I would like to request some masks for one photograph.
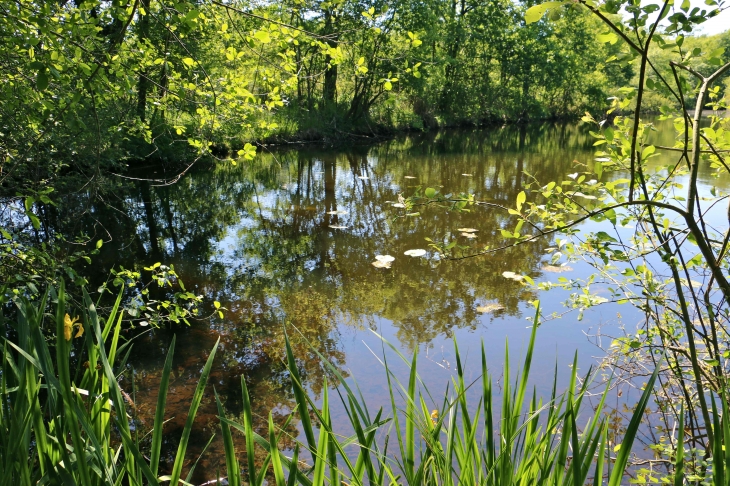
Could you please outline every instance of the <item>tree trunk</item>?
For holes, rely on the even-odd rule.
[[[324,106],[330,106],[334,104],[336,100],[337,76],[337,64],[331,64],[333,60],[331,56],[328,54],[325,59],[327,66],[324,76],[323,96]],[[337,40],[333,37],[333,23],[335,15],[331,10],[325,10],[325,25],[324,27],[325,35],[330,36],[327,41],[328,45],[333,48],[337,48]]]
[[[137,89],[137,115],[142,122],[146,122],[146,111],[147,97],[149,86],[148,74],[146,70],[141,70],[139,75]],[[150,11],[149,13],[150,0],[141,0],[140,4],[144,11],[145,15],[141,16],[138,26],[138,38],[141,44],[144,44],[149,35],[149,25]]]

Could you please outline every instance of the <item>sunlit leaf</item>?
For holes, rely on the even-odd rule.
[[[522,206],[526,200],[526,194],[523,190],[517,195],[516,202],[516,206],[518,211],[521,211]]]
[[[473,228],[458,228],[457,231],[464,233],[474,233],[478,231],[477,229]]]
[[[271,38],[268,32],[264,31],[257,31],[254,35],[254,37],[262,43],[266,44],[271,42]]]
[[[549,9],[561,6],[564,2],[554,1],[550,1],[529,8],[525,13],[525,20],[526,24],[531,24],[536,22],[540,20],[543,16]]]
[[[408,250],[404,252],[404,255],[414,257],[420,257],[426,255],[426,250],[422,249],[411,249],[413,250]]]

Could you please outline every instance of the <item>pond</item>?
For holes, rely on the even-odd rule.
[[[520,362],[531,330],[532,302],[540,298],[544,315],[566,312],[567,291],[537,293],[501,274],[510,271],[540,280],[555,280],[562,275],[585,278],[590,272],[588,265],[550,266],[547,250],[555,241],[546,239],[493,253],[456,260],[440,258],[426,239],[442,243],[457,241],[456,255],[466,256],[508,244],[500,232],[516,223],[508,213],[485,206],[472,206],[468,212],[433,206],[415,208],[412,215],[393,204],[428,186],[443,194],[473,193],[477,200],[513,207],[518,193],[531,181],[558,181],[592,163],[595,139],[584,128],[571,124],[543,124],[403,135],[377,145],[330,148],[300,146],[290,149],[260,149],[255,161],[233,165],[226,161],[194,167],[174,185],[160,186],[148,181],[122,183],[115,197],[91,211],[111,236],[92,271],[97,281],[105,280],[112,266],[140,267],[156,262],[174,266],[189,290],[204,296],[206,313],[214,314],[213,301],[221,302],[225,315],[176,329],[177,343],[170,389],[163,460],[171,464],[201,368],[217,339],[221,339],[211,379],[231,418],[241,413],[240,376],[246,377],[261,434],[270,409],[280,425],[294,404],[284,361],[284,331],[288,332],[306,384],[317,397],[333,375],[323,369],[318,353],[358,384],[371,409],[388,405],[387,383],[380,360],[385,353],[395,370],[407,379],[407,368],[382,341],[381,336],[407,356],[419,351],[419,372],[434,396],[442,394],[454,374],[454,339],[464,357],[468,376],[479,377],[482,345],[496,381],[500,380],[506,340],[510,342],[512,361]],[[531,380],[540,396],[549,395],[556,366],[560,384],[567,381],[576,351],[581,372],[586,372],[624,325],[630,333],[641,319],[630,306],[604,305],[580,318],[576,311],[541,324]],[[134,399],[141,429],[152,423],[161,370],[173,331],[159,329],[137,337],[129,362],[134,378],[122,384]],[[190,463],[219,428],[210,385],[191,440]],[[219,432],[196,469],[195,481],[211,479],[225,464]],[[373,267],[376,255],[393,255],[391,268]],[[426,249],[424,256],[406,256],[405,250]],[[295,421],[287,429],[293,438],[299,433]],[[703,172],[704,189],[715,183]],[[347,418],[334,414],[335,427]],[[237,438],[238,451],[244,451],[242,438]]]

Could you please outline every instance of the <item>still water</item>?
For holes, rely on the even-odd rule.
[[[537,282],[561,277],[548,263],[547,249],[555,242],[547,239],[491,254],[454,261],[438,257],[425,238],[440,242],[456,241],[459,256],[507,244],[499,230],[514,228],[515,221],[505,212],[478,205],[466,213],[435,206],[415,208],[421,214],[411,217],[392,203],[430,186],[443,194],[473,193],[477,200],[513,207],[517,195],[533,178],[544,183],[564,180],[567,174],[582,170],[593,160],[593,138],[580,126],[563,124],[452,131],[406,135],[377,145],[343,148],[260,149],[255,161],[234,166],[228,161],[197,167],[174,185],[161,187],[145,181],[122,187],[110,207],[97,209],[97,216],[113,239],[102,247],[101,264],[94,269],[99,280],[106,278],[111,267],[172,263],[189,289],[205,297],[205,310],[213,315],[213,300],[226,308],[223,318],[195,322],[188,328],[176,328],[177,344],[169,397],[163,459],[171,462],[199,374],[215,341],[220,338],[220,347],[188,454],[191,463],[218,427],[212,385],[220,395],[230,418],[241,413],[240,376],[246,377],[261,434],[270,409],[276,422],[282,425],[294,402],[284,362],[284,328],[289,332],[306,386],[319,397],[328,375],[314,350],[322,354],[344,374],[357,382],[371,410],[388,406],[387,384],[379,358],[385,353],[396,371],[406,380],[407,368],[385,348],[380,335],[409,356],[419,351],[419,372],[434,397],[443,392],[454,374],[454,338],[466,360],[467,376],[479,377],[481,345],[485,349],[494,378],[500,381],[506,339],[515,362],[524,352],[534,309],[531,302],[540,298],[544,314],[565,312],[566,291],[536,293],[502,275],[505,270],[532,276]],[[607,305],[587,313],[581,321],[575,312],[544,323],[539,330],[531,380],[540,396],[549,394],[556,365],[560,379],[567,380],[576,350],[583,373],[600,357],[621,326],[633,331],[641,318],[628,306]],[[152,423],[160,373],[173,331],[156,329],[137,338],[129,362],[135,377],[122,385],[134,396],[141,430]],[[219,433],[201,460],[194,480],[211,479],[225,465]],[[589,267],[571,263],[563,276],[586,277]],[[376,254],[395,257],[390,269],[373,267]],[[427,250],[422,258],[403,255],[411,249]],[[463,227],[478,229],[473,239],[460,234]],[[287,427],[292,437],[299,433],[296,420]],[[347,419],[334,413],[335,428]],[[237,438],[238,451],[244,451],[243,439]]]

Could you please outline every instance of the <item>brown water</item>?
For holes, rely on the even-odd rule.
[[[419,187],[433,187],[443,194],[475,193],[476,199],[511,206],[532,177],[544,182],[562,179],[593,159],[593,137],[576,125],[541,125],[407,135],[378,145],[345,149],[302,148],[271,151],[261,149],[255,161],[234,166],[227,162],[194,169],[174,186],[158,187],[146,182],[121,187],[113,204],[119,211],[99,207],[96,214],[115,239],[102,247],[102,264],[95,268],[98,279],[105,278],[111,265],[173,264],[189,289],[205,297],[205,310],[212,314],[215,299],[227,309],[223,318],[196,322],[189,328],[176,329],[177,343],[168,406],[170,420],[165,427],[164,459],[171,462],[200,371],[217,338],[221,340],[210,384],[215,386],[231,418],[241,413],[240,377],[244,375],[251,393],[259,432],[265,432],[265,419],[271,409],[276,423],[282,424],[294,402],[284,362],[284,328],[289,332],[306,385],[319,397],[327,375],[314,349],[326,357],[345,375],[355,378],[372,409],[388,405],[387,383],[377,356],[385,349],[376,332],[409,356],[417,349],[421,355],[419,370],[435,397],[442,393],[454,373],[453,337],[458,341],[469,374],[478,377],[480,347],[483,343],[494,374],[499,377],[507,337],[515,357],[524,351],[535,299],[542,299],[543,313],[564,312],[565,291],[536,294],[501,275],[505,270],[530,275],[536,280],[556,280],[560,275],[545,270],[547,240],[457,262],[440,258],[428,246],[427,237],[440,242],[456,241],[459,256],[506,244],[499,230],[515,226],[508,214],[481,205],[463,213],[444,207],[420,207],[418,216],[405,216],[405,211],[392,205],[400,195],[409,196]],[[640,316],[626,306],[605,306],[587,313],[582,321],[573,313],[541,325],[532,378],[539,393],[549,394],[555,365],[566,379],[576,350],[584,372],[602,352],[586,337],[601,327],[605,334],[618,334],[618,325],[634,328]],[[138,338],[129,361],[136,379],[123,385],[133,389],[142,431],[152,422],[160,373],[173,332],[159,329]],[[208,388],[191,442],[190,462],[218,428],[212,387]],[[217,468],[224,469],[222,443],[217,436],[201,461],[194,480],[198,482],[215,477]],[[395,256],[391,269],[376,269],[372,264],[378,254]],[[573,263],[570,276],[586,276],[590,268]],[[479,229],[473,240],[460,235],[462,227]],[[427,249],[425,257],[404,256],[409,249]],[[406,374],[406,367],[397,359],[390,360],[397,373]],[[292,436],[299,434],[295,421],[287,429]],[[242,437],[236,438],[238,451],[244,450]],[[335,413],[335,424],[347,422]]]

